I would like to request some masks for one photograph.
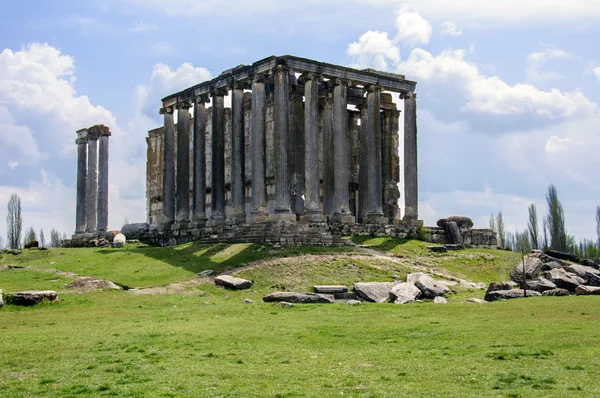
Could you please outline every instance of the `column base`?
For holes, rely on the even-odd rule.
[[[245,213],[240,213],[236,214],[232,214],[229,218],[227,222],[227,223],[231,225],[242,224],[246,222],[246,217]]]
[[[225,216],[218,216],[212,217],[211,215],[211,219],[208,221],[208,225],[213,226],[217,226],[226,225],[227,223]]]
[[[322,213],[320,211],[318,212],[312,212],[306,213],[300,216],[300,220],[304,222],[315,223],[320,223],[324,222],[325,219]]]
[[[166,232],[172,230],[175,222],[171,220],[169,220],[160,225],[157,229],[161,232]]]
[[[329,221],[333,223],[350,224],[354,224],[355,222],[355,218],[353,215],[349,214],[334,214],[333,216],[329,217]]]
[[[206,226],[207,222],[207,219],[204,215],[204,217],[193,219],[190,223],[190,227],[193,228],[201,228]]]
[[[292,213],[272,213],[274,214],[269,214],[268,219],[270,221],[277,221],[292,222],[296,222],[296,214]]]
[[[372,224],[386,224],[386,220],[382,213],[372,213],[370,214],[369,214],[363,219],[363,223]]]
[[[250,219],[248,220],[252,223],[258,223],[267,221],[268,219],[269,214],[268,213],[264,207],[261,206],[259,207],[251,210],[250,215]]]
[[[179,220],[174,223],[173,228],[175,230],[187,230],[189,227],[189,220]]]

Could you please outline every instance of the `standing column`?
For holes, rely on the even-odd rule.
[[[99,147],[99,163],[98,186],[98,199],[97,228],[99,233],[103,233],[107,232],[108,220],[108,199],[109,177],[109,139],[111,133],[107,126],[100,126],[101,133]]]
[[[226,89],[223,88],[214,90],[211,94],[212,98],[212,170],[211,193],[211,222],[214,224],[221,224],[225,223],[225,159],[224,155],[225,147],[225,125],[224,96],[228,94]]]
[[[189,159],[190,146],[189,133],[190,132],[189,125],[190,116],[189,109],[191,105],[188,100],[177,105],[178,112],[177,133],[177,176],[176,195],[177,199],[176,220],[179,228],[186,228],[189,221],[189,215],[190,211],[189,202],[189,174],[190,170]]]
[[[163,177],[162,196],[163,200],[164,228],[169,229],[174,221],[175,215],[175,147],[174,118],[173,116],[174,108],[171,106],[160,109],[160,113],[164,115],[164,126],[163,131],[164,135],[163,142]]]
[[[404,220],[418,220],[418,176],[417,153],[417,127],[416,104],[416,93],[410,92],[400,94],[404,101],[404,193],[405,203]]]
[[[306,73],[302,75],[305,84],[304,131],[304,143],[305,147],[304,170],[305,176],[304,180],[305,208],[305,213],[304,217],[309,221],[321,222],[323,218],[320,206],[320,188],[319,165],[318,118],[318,92],[319,80],[318,76],[311,73]]]
[[[360,113],[360,126],[359,139],[360,143],[359,156],[359,187],[358,220],[361,222],[366,222],[368,198],[368,185],[367,181],[368,169],[368,164],[370,156],[372,156],[367,150],[367,145],[368,139],[367,139],[370,123],[368,112],[368,108],[365,100],[365,103],[358,106],[357,107]]]
[[[86,184],[87,180],[87,152],[88,140],[87,129],[82,129],[77,131],[77,137],[76,142],[78,151],[77,162],[77,186],[76,209],[76,225],[75,234],[80,234],[85,232],[86,227],[86,214],[87,206],[86,202],[87,196]]]
[[[334,79],[333,100],[333,123],[332,127],[333,137],[333,152],[334,198],[333,215],[336,222],[350,223],[354,222],[354,218],[351,213],[349,207],[349,156],[348,133],[347,90],[347,82],[341,79]]]
[[[359,170],[360,148],[360,112],[349,110],[348,113],[348,121],[350,157],[350,185],[351,187],[349,196],[350,198],[350,209],[353,214],[357,216],[359,215],[358,206],[358,189],[357,191],[358,184]]]
[[[278,65],[274,70],[274,119],[275,159],[274,169],[275,179],[275,206],[274,211],[275,215],[272,219],[279,219],[291,221],[296,219],[290,208],[290,178],[288,166],[288,141],[290,133],[289,124],[289,113],[290,109],[289,98],[289,68],[284,65]]]
[[[251,161],[252,171],[252,202],[251,217],[254,222],[263,221],[267,218],[266,171],[265,146],[265,78],[263,74],[254,75],[252,86],[251,113],[251,129],[250,133],[251,139],[251,147],[252,157]]]
[[[367,213],[366,215],[368,223],[385,223],[382,210],[381,165],[381,148],[380,141],[381,133],[380,110],[380,87],[371,85],[367,87],[367,110],[369,122],[366,133],[367,145],[366,149],[371,158],[367,162]]]
[[[332,216],[334,209],[334,186],[333,153],[334,149],[333,144],[333,97],[331,92],[328,92],[323,102],[323,168],[323,190],[324,214],[327,216]]]
[[[87,182],[87,194],[86,229],[86,233],[96,234],[97,230],[97,215],[98,193],[97,170],[98,172],[98,145],[99,133],[97,129],[88,129],[88,159]]]
[[[232,149],[231,172],[231,197],[232,213],[230,219],[232,223],[236,224],[245,222],[245,170],[244,125],[244,112],[243,107],[244,85],[240,82],[234,82],[232,89]]]
[[[206,213],[206,143],[205,139],[206,129],[206,114],[205,103],[208,102],[208,96],[204,94],[195,99],[194,112],[193,141],[194,170],[193,171],[193,221],[200,226],[205,225],[207,220]]]
[[[292,212],[298,215],[304,214],[304,161],[305,157],[304,153],[305,149],[304,140],[304,109],[303,96],[304,88],[300,85],[294,84],[289,86],[291,90],[290,99],[290,140],[288,144],[289,159],[288,160],[291,179],[291,202]],[[290,73],[290,79],[295,79],[295,75]]]

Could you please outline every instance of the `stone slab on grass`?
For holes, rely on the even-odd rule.
[[[382,303],[388,301],[390,297],[390,292],[394,286],[401,282],[358,282],[354,284],[354,289],[359,296],[363,299],[370,302]]]
[[[263,302],[283,302],[303,304],[318,303],[335,303],[334,295],[311,293],[287,292],[274,292],[263,297]]]
[[[252,281],[241,278],[235,277],[228,275],[220,275],[215,277],[214,281],[215,285],[220,286],[231,289],[238,290],[242,290],[247,289],[251,287],[253,283]]]
[[[337,285],[317,285],[312,287],[315,293],[334,294],[340,293],[344,293],[348,292],[348,290],[347,286]]]

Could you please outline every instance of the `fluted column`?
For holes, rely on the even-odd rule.
[[[189,109],[191,105],[188,100],[175,106],[178,110],[177,125],[177,148],[176,199],[176,220],[180,227],[186,228],[189,221],[189,190],[190,192],[189,181],[190,165],[189,158],[190,146],[189,133],[190,131],[189,126],[190,116]]]
[[[86,216],[87,206],[86,202],[87,196],[86,184],[87,180],[87,150],[88,142],[87,129],[82,129],[77,131],[77,137],[76,141],[77,147],[77,186],[76,209],[76,225],[75,234],[80,234],[86,231]]]
[[[323,128],[323,190],[324,214],[327,216],[332,216],[334,209],[334,190],[333,149],[333,96],[330,90],[323,101],[322,106]]]
[[[354,222],[354,218],[350,212],[349,203],[349,169],[350,165],[349,160],[348,129],[347,92],[347,81],[340,79],[333,79],[333,123],[332,127],[333,137],[333,153],[334,195],[334,204],[333,209],[334,221],[338,222],[349,223]]]
[[[391,224],[399,219],[399,211],[398,200],[400,196],[398,185],[399,180],[398,133],[398,119],[401,111],[394,109],[385,109],[382,113],[383,118],[382,123],[382,177],[383,199],[383,210],[384,216]]]
[[[244,85],[240,82],[234,82],[232,89],[232,149],[231,172],[231,197],[232,213],[230,219],[231,223],[241,223],[245,222],[245,160],[244,135],[244,112],[243,107]]]
[[[416,104],[416,93],[408,92],[401,95],[404,100],[404,194],[405,204],[404,219],[409,220],[418,220],[418,172],[417,149],[417,127]]]
[[[369,223],[384,223],[382,208],[381,167],[381,146],[380,142],[381,132],[380,109],[380,97],[381,87],[372,85],[367,87],[367,110],[369,122],[366,133],[367,137],[367,153],[371,155],[369,160],[367,160],[367,212],[366,216]]]
[[[291,180],[291,202],[292,212],[298,215],[304,215],[304,161],[305,157],[304,153],[305,149],[304,140],[304,108],[303,97],[304,87],[295,83],[290,85],[290,140],[288,144],[289,159],[288,160],[289,167],[288,168]],[[290,78],[295,82],[295,74],[290,71]]]
[[[206,112],[205,103],[208,102],[208,95],[202,95],[196,98],[194,108],[193,145],[194,168],[193,173],[193,221],[199,225],[203,225],[207,222],[206,211],[206,137]]]
[[[305,86],[304,127],[304,143],[305,147],[304,170],[305,176],[304,180],[305,210],[305,218],[311,221],[322,221],[322,211],[320,205],[320,182],[319,169],[318,110],[319,112],[318,95],[319,77],[311,73],[306,73],[302,75]]]
[[[173,118],[174,107],[170,106],[161,109],[160,112],[164,117],[164,126],[163,131],[164,135],[163,142],[163,183],[162,189],[163,207],[164,223],[163,227],[169,229],[173,222],[175,217],[175,146],[174,117]]]
[[[370,127],[370,122],[366,100],[365,103],[358,106],[357,107],[360,113],[360,117],[359,150],[359,194],[358,213],[357,217],[360,222],[366,222],[368,198],[368,163],[372,154],[368,152],[367,147],[368,140],[367,138]]]
[[[265,221],[267,214],[266,175],[265,140],[265,104],[266,100],[265,93],[265,76],[260,74],[254,76],[252,87],[251,112],[251,132],[250,130],[252,159],[251,165],[252,169],[252,202],[251,217],[253,221]]]
[[[99,140],[99,159],[98,190],[97,229],[99,233],[105,233],[108,229],[108,199],[109,177],[109,138],[111,134],[110,130],[104,126],[100,126],[101,134]]]
[[[217,89],[211,93],[212,101],[212,170],[211,193],[211,224],[221,224],[225,222],[225,159],[224,155],[225,147],[225,123],[224,96],[228,94],[226,89]]]
[[[99,135],[98,131],[89,129],[88,132],[88,157],[87,180],[87,194],[86,229],[86,233],[90,233],[95,234],[97,231],[97,216],[98,194],[98,184],[97,180],[98,164],[98,143]]]

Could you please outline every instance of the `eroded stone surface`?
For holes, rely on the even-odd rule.
[[[228,275],[220,275],[215,277],[214,281],[215,285],[221,286],[232,289],[239,290],[247,289],[251,287],[253,283],[252,281],[241,278],[235,277]]]
[[[392,288],[389,294],[391,300],[396,304],[404,304],[408,303],[413,302],[421,296],[421,290],[416,286],[412,283],[400,283],[392,287]]]
[[[283,302],[303,304],[316,303],[334,303],[335,301],[333,295],[312,293],[286,292],[274,292],[263,297],[263,302]]]
[[[38,304],[46,300],[53,302],[58,300],[58,294],[54,291],[23,291],[5,295],[5,299],[7,304],[26,306],[30,306]]]
[[[359,282],[354,284],[354,289],[360,297],[367,301],[371,302],[382,303],[388,301],[390,296],[390,292],[393,287],[400,282]]]
[[[510,290],[499,290],[486,293],[485,300],[488,301],[495,301],[499,300],[504,299],[504,300],[517,298],[530,297],[541,296],[541,293],[531,290],[527,290],[526,297],[524,289],[512,289]]]

